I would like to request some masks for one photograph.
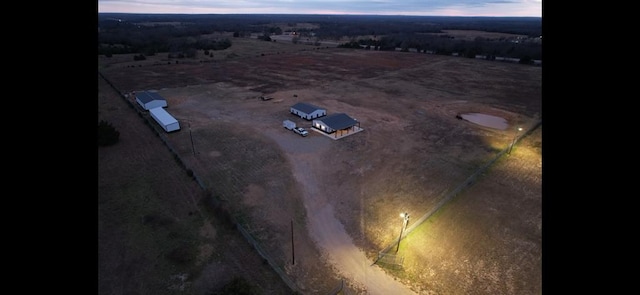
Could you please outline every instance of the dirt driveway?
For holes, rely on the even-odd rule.
[[[323,173],[315,174],[319,167],[323,167],[322,163],[323,155],[330,151],[329,147],[333,140],[315,132],[311,132],[309,136],[303,138],[289,131],[285,132],[278,130],[268,129],[264,134],[275,140],[280,146],[288,157],[295,178],[302,186],[304,201],[309,227],[309,233],[311,237],[334,268],[340,270],[340,276],[347,278],[349,282],[359,289],[366,290],[368,294],[416,294],[408,288],[391,277],[377,266],[372,264],[370,260],[361,249],[357,248],[339,220],[335,216],[335,211],[333,206],[320,188],[322,184],[315,180],[323,178]]]

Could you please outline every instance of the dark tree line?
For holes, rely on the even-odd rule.
[[[294,28],[297,23],[314,23],[320,27],[312,29],[304,28],[295,29],[302,36],[313,36],[318,40],[336,39],[345,36],[376,36],[368,40],[354,40],[340,46],[376,50],[414,50],[439,54],[450,54],[455,52],[468,57],[479,55],[537,59],[542,60],[542,44],[538,37],[542,35],[542,19],[533,17],[455,17],[409,16],[296,15],[260,14],[243,15],[187,14],[134,14],[100,13],[98,17],[98,54],[140,53],[146,55],[151,55],[161,52],[167,52],[184,55],[197,49],[204,50],[218,50],[227,48],[232,45],[229,39],[214,40],[202,38],[202,35],[218,32],[233,32],[233,37],[242,37],[253,33],[259,35],[264,41],[270,41],[269,35],[283,34],[283,29],[273,23],[286,23]],[[445,30],[474,30],[525,35],[530,38],[517,42],[505,38],[493,39],[477,38],[473,41],[459,40],[444,34]]]
[[[392,51],[398,50],[406,52],[412,50],[421,53],[428,53],[444,55],[449,55],[456,53],[463,57],[475,58],[477,54],[487,56],[487,59],[495,59],[495,57],[522,58],[529,60],[542,60],[541,49],[541,44],[534,42],[522,42],[516,43],[509,40],[488,40],[481,38],[477,38],[473,41],[459,40],[443,35],[423,35],[397,34],[374,39],[361,39],[357,41],[352,41],[339,45],[339,47],[346,48],[353,48],[369,50]]]
[[[98,54],[110,55],[111,54],[138,53],[150,56],[160,52],[183,53],[192,49],[209,50],[220,50],[225,49],[231,46],[231,41],[226,38],[218,40],[214,40],[202,37],[203,34],[207,34],[212,32],[200,27],[195,27],[188,25],[177,27],[174,25],[156,25],[152,26],[138,25],[130,22],[106,21],[105,28],[100,27],[98,35]]]

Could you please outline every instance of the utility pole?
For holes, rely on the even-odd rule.
[[[194,146],[192,134],[190,122],[188,122],[189,129],[189,133],[192,147],[192,151],[195,158],[196,154]]]
[[[291,237],[292,255],[292,265],[295,265],[294,243],[293,228],[293,220],[291,220]]]

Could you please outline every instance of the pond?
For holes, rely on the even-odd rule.
[[[506,119],[500,117],[479,113],[469,113],[465,114],[461,114],[457,116],[457,117],[471,122],[483,126],[501,130],[506,130],[509,126]]]

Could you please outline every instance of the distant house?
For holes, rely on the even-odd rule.
[[[151,116],[166,132],[170,132],[180,130],[179,122],[172,116],[162,107],[158,107],[148,110]]]
[[[313,120],[312,127],[319,130],[329,134],[334,133],[342,133],[346,132],[348,133],[360,128],[360,124],[358,121],[344,113],[335,113],[322,118]]]
[[[146,91],[141,92],[136,92],[135,94],[136,100],[140,106],[147,110],[159,107],[167,107],[167,103],[165,99],[156,92]]]
[[[300,117],[307,120],[311,120],[316,118],[321,117],[326,115],[326,110],[312,104],[300,102],[290,107],[290,113],[291,113]]]

